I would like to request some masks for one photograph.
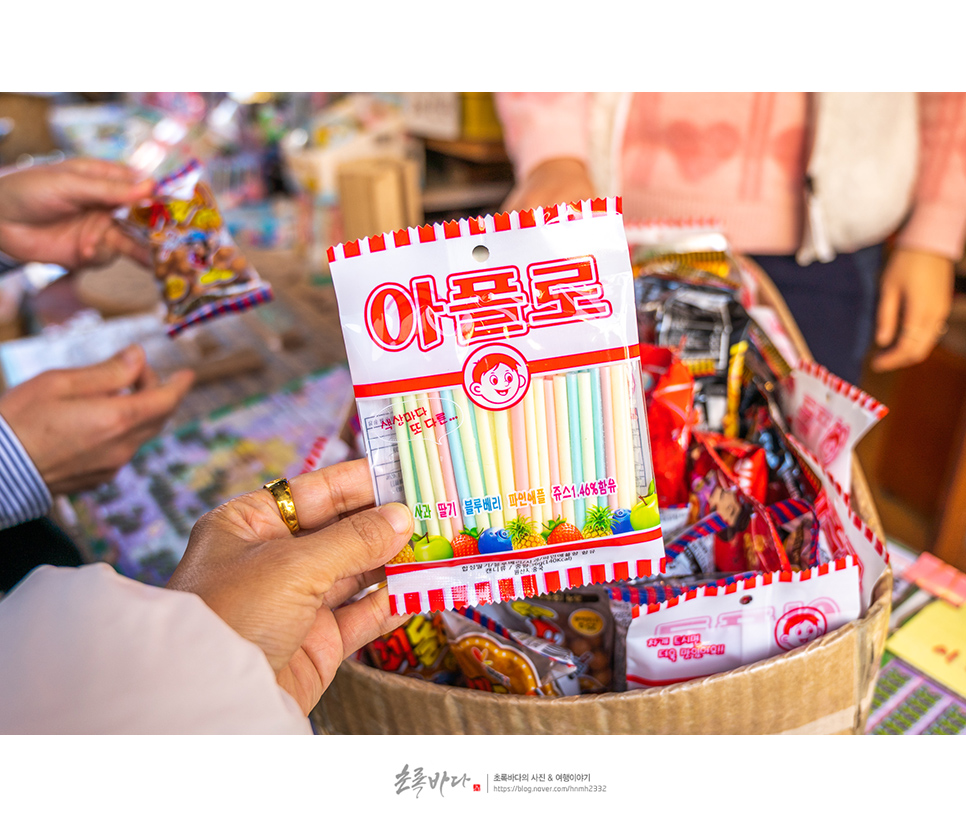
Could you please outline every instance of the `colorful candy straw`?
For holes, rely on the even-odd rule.
[[[581,422],[577,380],[577,374],[572,372],[566,374],[567,391],[570,429],[570,442],[572,473],[573,480],[576,489],[581,490],[583,482],[583,468]],[[586,501],[582,496],[574,499],[574,522],[579,529],[584,526],[586,510]]]
[[[486,493],[483,475],[483,470],[476,433],[474,417],[463,388],[457,387],[449,390],[458,416],[460,447],[466,467],[466,472],[471,498],[482,498]],[[495,525],[495,521],[491,519],[490,514],[484,511],[475,515],[478,527],[482,528]],[[496,526],[502,526],[502,521]]]
[[[450,501],[454,501],[459,505],[459,495],[447,432],[447,425],[437,420],[437,415],[445,416],[438,391],[433,391],[428,394],[430,410],[434,423],[435,445],[442,471],[442,479],[445,490],[444,497]],[[462,530],[461,513],[458,505],[456,511],[451,513],[449,520],[454,538]],[[427,436],[427,443],[432,442]]]
[[[527,458],[528,480],[528,488],[533,497],[529,508],[531,517],[534,521],[538,532],[542,527],[544,520],[543,506],[537,503],[537,490],[541,485],[546,489],[547,482],[541,479],[541,474],[535,400],[535,387],[532,382],[523,400]],[[542,386],[536,385],[542,391]]]
[[[403,415],[405,411],[402,398],[397,396],[391,398],[393,421],[402,476],[405,501],[410,508],[414,508],[418,501],[413,464],[411,445],[409,439],[409,431]],[[426,532],[424,521],[418,520],[415,525],[417,533],[421,534]]]
[[[514,477],[515,461],[510,429],[510,419],[507,409],[493,412],[486,412],[490,417],[496,443],[498,466],[502,500],[507,502],[507,496],[516,490]],[[504,504],[504,516],[511,517],[519,513]],[[478,411],[478,415],[485,413],[482,409]]]
[[[596,480],[596,458],[594,444],[594,439],[596,431],[593,420],[593,399],[590,371],[586,370],[575,374],[577,383],[578,403],[580,416],[581,436],[580,442],[581,448],[583,480],[587,482]],[[596,495],[592,494],[585,499],[585,507],[596,506],[598,502]]]
[[[415,463],[416,481],[420,496],[421,503],[429,506],[429,517],[426,521],[426,526],[430,535],[441,535],[441,531],[436,515],[436,501],[433,489],[431,472],[425,444],[422,439],[422,432],[410,441]],[[415,413],[418,407],[415,396],[403,396],[403,406],[407,412]]]
[[[604,426],[602,414],[601,383],[600,368],[596,367],[590,369],[594,436],[594,456],[596,467],[596,477],[598,481],[605,480],[604,439]],[[598,506],[603,506],[607,503],[605,494],[601,493],[597,499]]]
[[[559,482],[565,489],[572,490],[573,484],[571,450],[570,442],[571,430],[570,411],[568,403],[566,374],[558,374],[553,377],[553,395],[556,424],[556,435],[557,459],[559,470]],[[561,509],[564,519],[572,523],[575,517],[575,504],[571,497],[561,501]]]
[[[556,420],[555,398],[553,382],[551,377],[547,377],[541,380],[544,393],[544,406],[546,414],[546,419],[545,423],[547,448],[546,461],[548,476],[548,500],[550,504],[550,511],[551,520],[561,515],[562,510],[561,502],[554,500],[552,487],[561,483],[559,467]]]
[[[533,379],[531,385],[531,392],[533,399],[534,420],[536,432],[536,445],[538,460],[538,473],[537,482],[538,488],[542,488],[545,503],[538,505],[542,518],[541,524],[553,518],[551,498],[551,487],[552,483],[550,472],[548,437],[552,422],[547,412],[546,389],[543,379]]]
[[[604,478],[617,480],[616,445],[616,438],[617,428],[615,424],[613,399],[612,375],[610,366],[604,366],[600,368],[601,388],[601,407],[603,424],[605,428],[604,435]],[[608,492],[608,505],[612,511],[619,508],[617,493]]]
[[[467,408],[474,421],[478,442],[478,449],[482,465],[483,479],[485,486],[485,495],[493,497],[501,497],[500,476],[496,453],[496,446],[493,435],[493,430],[488,411],[470,406],[467,400]],[[502,510],[491,509],[489,513],[491,527],[502,528],[506,525]]]
[[[422,442],[426,452],[432,486],[432,491],[436,502],[432,506],[433,512],[438,512],[438,503],[445,502],[447,494],[439,452],[435,439],[435,434],[424,419],[421,423],[421,431],[417,438]],[[432,413],[427,393],[423,392],[416,395],[417,409],[423,411],[427,416]],[[440,528],[448,526],[442,523]]]
[[[515,489],[521,502],[517,507],[518,514],[529,518],[533,518],[533,512],[526,496],[534,485],[530,475],[529,463],[530,449],[527,425],[525,398],[510,409],[510,423],[511,423]]]
[[[630,400],[629,383],[625,362],[612,366],[612,384],[614,395],[615,424],[618,428],[617,447],[621,452],[617,457],[618,479],[618,502],[621,507],[631,508],[637,500],[634,458],[630,420]]]
[[[451,394],[448,390],[439,392],[438,397],[447,422],[445,430],[460,504],[460,511],[466,527],[474,527],[476,516],[466,512],[466,501],[472,499],[473,494],[470,488],[461,438],[459,432],[459,420]]]

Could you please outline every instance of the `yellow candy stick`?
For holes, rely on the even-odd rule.
[[[436,514],[436,502],[425,444],[421,434],[414,436],[411,444],[414,454],[416,477],[421,499],[421,503],[430,505],[430,517],[426,521],[426,526],[430,535],[441,536],[441,531]],[[417,408],[417,401],[415,395],[403,396],[403,404],[406,411],[414,414]],[[411,432],[407,425],[407,432]]]
[[[501,496],[499,469],[497,461],[496,448],[492,425],[488,411],[473,406],[473,413],[477,430],[485,490],[484,494],[492,496]],[[503,510],[494,510],[489,512],[491,527],[502,528],[506,525]]]
[[[405,501],[412,511],[418,502],[415,477],[410,439],[410,432],[403,418],[405,410],[402,397],[395,396],[391,400],[393,421],[402,476]],[[426,532],[425,523],[417,519],[415,524],[416,532],[421,534]]]
[[[423,421],[421,425],[422,430],[419,436],[423,442],[427,457],[434,494],[437,502],[445,502],[447,497],[451,500],[458,499],[457,495],[448,496],[441,463],[439,446],[436,441],[435,431]],[[416,399],[418,408],[424,409],[425,417],[431,417],[433,411],[427,394],[424,392],[417,395]],[[454,517],[450,522],[449,526],[453,527],[452,535],[455,536],[459,531]],[[441,521],[441,529],[445,529],[448,525]],[[438,512],[435,503],[432,511]]]
[[[535,388],[542,390],[542,385],[532,383],[523,401],[525,424],[527,465],[529,477],[528,482],[529,491],[534,494],[534,502],[536,502],[536,488],[545,484],[541,479],[538,442],[538,435],[536,417]],[[529,508],[537,530],[541,530],[546,517],[543,512],[543,506],[537,503],[532,503]]]

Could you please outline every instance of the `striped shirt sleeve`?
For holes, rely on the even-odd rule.
[[[46,515],[52,504],[52,497],[38,470],[15,434],[5,420],[0,415],[0,529],[5,529]]]

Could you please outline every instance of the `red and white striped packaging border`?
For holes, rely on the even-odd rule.
[[[823,366],[813,361],[800,359],[797,370],[808,374],[836,393],[840,394],[856,403],[878,419],[882,419],[888,412],[888,408],[873,397],[852,384],[845,381],[833,374]]]
[[[327,249],[328,263],[362,255],[412,245],[496,232],[530,228],[605,215],[622,215],[622,201],[620,197],[608,197],[537,208],[455,220],[393,231],[339,244]]]
[[[582,550],[567,550],[579,543],[460,559],[387,566],[387,575],[390,609],[393,614],[410,614],[461,608],[536,596],[581,586],[652,576],[666,571],[663,541],[657,527],[656,537],[641,541],[639,536],[629,535],[623,542],[619,539]],[[552,568],[542,567],[520,574],[520,563],[536,557],[530,554],[551,556],[554,560]],[[417,571],[432,573],[431,577],[422,576],[410,586],[405,578]]]
[[[822,576],[857,565],[855,556],[849,556],[803,571],[780,571],[768,573],[760,573],[755,576],[723,587],[712,584],[687,591],[679,596],[668,599],[661,603],[654,603],[646,606],[632,605],[632,618],[672,608],[699,597],[710,597],[727,595],[748,591],[778,583],[793,582],[807,582],[814,576]]]
[[[860,572],[863,612],[871,603],[875,585],[890,561],[888,548],[860,515],[853,508],[850,493],[839,484],[827,469],[822,467],[794,436],[788,436],[789,443],[797,456],[817,474],[827,495],[826,511],[834,513],[842,525],[850,548],[857,554]],[[828,520],[820,518],[820,524],[828,526]]]

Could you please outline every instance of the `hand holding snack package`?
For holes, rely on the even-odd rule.
[[[242,255],[225,226],[210,186],[203,181],[201,163],[193,161],[159,181],[152,201],[119,211],[117,218],[128,233],[144,241],[151,248],[154,271],[167,311],[168,336],[173,336],[192,325],[227,313],[241,311],[272,299],[272,290]]]
[[[386,566],[390,600],[395,612],[417,613],[533,596],[578,586],[660,573],[664,557],[644,405],[632,276],[618,198],[610,198],[395,231],[334,247],[328,253],[377,503],[402,500],[414,511],[417,533],[402,562]]]

